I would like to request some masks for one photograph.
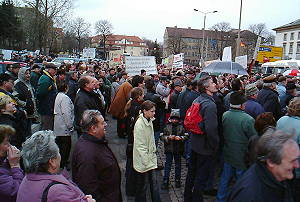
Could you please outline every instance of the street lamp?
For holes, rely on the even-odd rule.
[[[195,12],[199,12],[203,14],[204,14],[204,23],[202,33],[202,39],[201,54],[201,65],[203,68],[204,62],[204,49],[205,33],[205,27],[206,19],[206,15],[210,13],[214,13],[219,12],[215,10],[215,11],[204,12],[197,9],[194,9]]]
[[[241,24],[242,9],[242,0],[241,0],[240,7],[240,11],[239,22],[238,37],[236,43],[237,46],[236,51],[236,57],[240,55],[240,40],[241,42],[240,38]]]

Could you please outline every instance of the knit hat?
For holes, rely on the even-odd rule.
[[[246,97],[248,97],[252,95],[254,95],[258,92],[258,88],[257,88],[255,83],[250,84],[246,85],[245,89],[245,93]]]
[[[180,119],[180,110],[178,109],[171,109],[170,118],[171,119],[175,118]]]
[[[244,94],[243,93],[238,91],[239,92],[233,92],[230,96],[230,104],[233,105],[240,105],[246,102],[247,100]]]

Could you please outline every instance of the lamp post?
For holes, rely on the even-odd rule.
[[[239,23],[238,36],[236,43],[236,47],[237,45],[236,50],[236,57],[240,55],[240,38],[241,24],[242,9],[242,0],[241,0],[240,9]]]
[[[204,23],[202,33],[202,39],[201,54],[201,65],[203,68],[204,64],[204,49],[205,33],[205,29],[206,19],[206,15],[210,13],[215,13],[219,11],[214,10],[216,11],[204,12],[197,9],[194,9],[195,12],[199,12],[203,14],[204,14]]]

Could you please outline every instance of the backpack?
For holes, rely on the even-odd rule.
[[[204,133],[203,129],[200,126],[203,121],[203,117],[199,114],[201,107],[200,103],[193,103],[189,109],[187,110],[186,115],[184,121],[184,126],[186,130],[193,133],[194,134],[203,135]]]

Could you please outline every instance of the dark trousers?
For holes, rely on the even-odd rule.
[[[185,187],[184,196],[184,202],[203,202],[203,196],[202,192],[203,192],[206,186],[208,178],[209,178],[210,170],[212,169],[213,165],[213,156],[202,155],[192,151],[188,170]]]
[[[69,158],[71,147],[71,136],[57,136],[55,140],[57,145],[58,145],[61,157],[61,162],[60,167],[63,168],[66,166]]]
[[[132,157],[130,158],[127,157],[126,166],[125,177],[126,181],[125,185],[126,195],[129,196],[135,196],[136,190],[136,172],[133,168],[133,161]]]
[[[165,168],[164,172],[164,176],[163,180],[165,181],[169,181],[169,179],[172,163],[174,158],[175,164],[175,180],[180,180],[181,178],[181,155],[179,154],[175,154],[171,152],[166,152],[165,155],[166,155]]]
[[[135,202],[147,202],[147,192],[148,184],[150,187],[150,191],[152,202],[161,202],[158,184],[158,182],[155,171],[151,170],[144,173],[142,173],[136,172],[136,189]]]
[[[125,119],[118,118],[117,121],[117,133],[119,137],[125,137],[126,135]]]
[[[54,115],[41,115],[41,130],[53,130],[54,120]]]

